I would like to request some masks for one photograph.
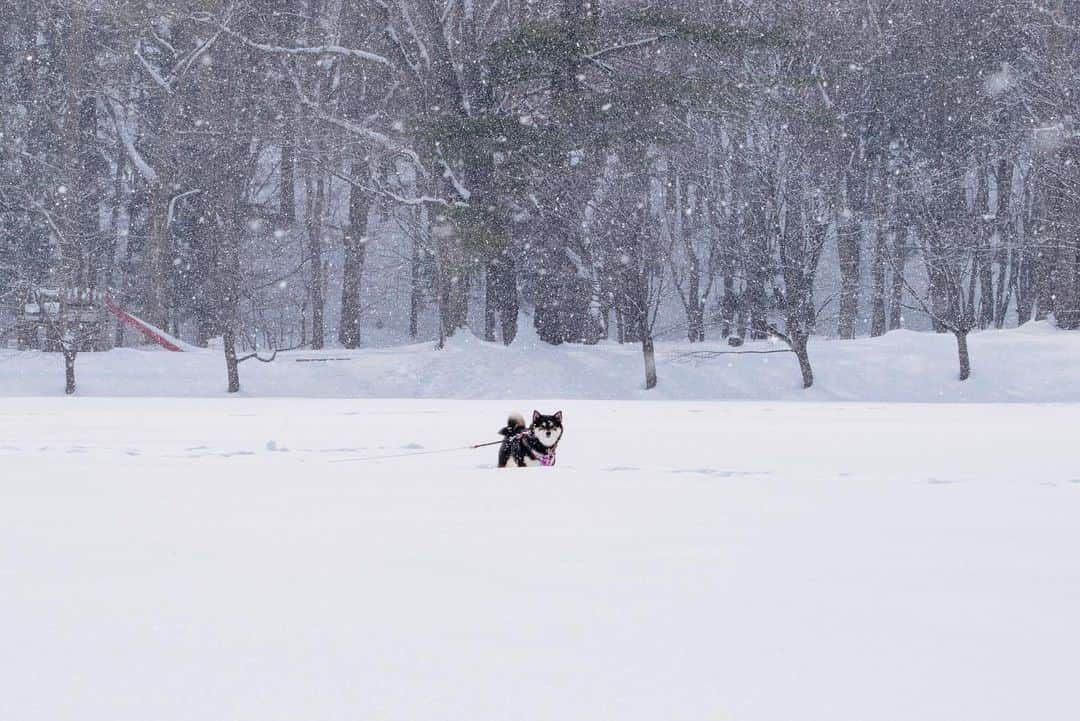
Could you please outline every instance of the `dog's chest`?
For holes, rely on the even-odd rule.
[[[546,467],[554,466],[555,462],[555,458],[554,454],[549,452],[550,453],[536,453],[535,457],[531,454],[525,454],[523,460],[526,466],[533,467],[533,466]]]

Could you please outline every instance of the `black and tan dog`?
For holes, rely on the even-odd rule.
[[[536,466],[553,466],[555,462],[555,452],[563,434],[562,410],[550,415],[545,415],[534,410],[531,425],[526,426],[523,417],[517,413],[511,414],[505,427],[498,432],[505,437],[499,448],[498,467],[505,468],[512,459],[517,467]]]

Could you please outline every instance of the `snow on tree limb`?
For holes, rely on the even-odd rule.
[[[587,59],[595,61],[599,58],[619,51],[651,45],[673,36],[669,35],[656,35],[647,38],[643,38],[638,40],[608,47],[586,55]]]
[[[193,64],[197,60],[215,43],[223,31],[219,31],[206,41],[202,43],[184,58],[178,62],[171,73],[174,81],[185,73]]]
[[[471,197],[471,193],[461,182],[448,163],[444,160],[440,159],[440,162],[444,169],[445,175],[451,182],[455,190],[463,200],[468,201]]]
[[[428,175],[418,154],[410,148],[394,140],[386,134],[368,127],[340,118],[336,118],[325,113],[319,105],[306,96],[295,74],[290,73],[290,77],[301,105],[311,111],[316,119],[339,128],[351,134],[363,137],[380,147],[400,154],[406,157],[415,165],[422,175]]]
[[[201,193],[202,189],[193,189],[171,197],[168,204],[166,219],[166,227],[170,227],[174,219],[176,203],[184,198]]]
[[[154,186],[160,181],[157,173],[147,162],[135,146],[130,130],[124,121],[114,99],[106,98],[106,105],[112,118],[119,139],[127,155],[136,169],[146,182]]]
[[[220,25],[221,30],[250,48],[264,52],[282,55],[292,55],[296,56],[307,55],[321,56],[326,55],[335,55],[355,58],[387,66],[391,65],[390,60],[384,56],[367,51],[335,45],[309,46],[295,47],[291,48],[260,43],[252,40],[225,25]]]
[[[438,197],[425,195],[410,197],[403,196],[383,188],[375,187],[358,182],[342,173],[335,172],[331,174],[351,186],[376,194],[381,195],[403,205],[412,207],[424,205],[437,205],[448,208],[463,207],[468,207],[467,203],[449,201]]]
[[[418,31],[410,13],[409,13],[407,4],[403,3],[398,0],[397,5],[406,23],[407,28],[417,46],[417,50],[426,67],[428,68],[432,67],[432,58],[422,37]]]
[[[155,69],[149,63],[143,56],[140,51],[140,43],[136,42],[133,53],[135,57],[139,60],[140,64],[143,68],[150,76],[156,85],[163,89],[168,93],[172,93],[172,86],[171,82],[167,80]]]

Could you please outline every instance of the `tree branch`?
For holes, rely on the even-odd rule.
[[[236,359],[237,364],[253,359],[257,360],[264,363],[270,363],[275,360],[279,352],[287,352],[300,349],[311,344],[308,341],[289,348],[281,349],[274,349],[269,357],[265,358],[259,355],[257,351]]]
[[[304,46],[291,48],[260,43],[250,39],[241,33],[222,24],[218,26],[222,31],[250,48],[274,54],[300,56],[304,55],[313,56],[335,55],[354,58],[386,66],[392,65],[389,59],[376,53],[336,45]]]
[[[669,38],[673,37],[673,35],[667,34],[662,34],[622,44],[611,46],[589,54],[585,54],[585,58],[591,61],[595,61],[604,56],[625,50],[630,49],[648,46]]]

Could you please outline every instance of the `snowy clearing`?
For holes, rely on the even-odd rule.
[[[792,353],[725,355],[703,360],[687,358],[685,354],[734,350],[719,341],[696,344],[666,342],[658,344],[659,386],[651,391],[643,391],[643,366],[640,346],[615,344],[551,346],[540,341],[524,322],[518,340],[510,347],[484,342],[465,332],[451,338],[446,349],[435,352],[431,343],[394,347],[283,353],[274,363],[247,362],[240,369],[244,395],[267,397],[514,399],[524,397],[591,399],[871,401],[934,402],[1049,402],[1080,401],[1080,333],[1057,330],[1045,321],[1010,330],[973,333],[970,339],[974,375],[967,381],[959,382],[956,343],[950,335],[905,331],[851,341],[813,340],[809,346],[817,381],[810,391],[802,390],[797,361]],[[224,396],[226,382],[221,352],[170,353],[139,349],[121,349],[103,353],[80,353],[77,363],[78,393],[85,396]],[[64,374],[61,354],[0,350],[0,396],[62,395]],[[738,350],[776,350],[784,346],[761,341]]]
[[[568,430],[556,469],[493,470],[494,449],[365,462],[346,459],[460,446],[488,439],[512,408],[554,410],[552,402],[494,402],[250,399],[14,399],[0,404],[0,638],[0,719],[61,721],[314,720],[749,719],[760,721],[1075,719],[1080,711],[1074,678],[1080,639],[1080,467],[1074,450],[1080,407],[1071,405],[976,405],[564,402]]]

